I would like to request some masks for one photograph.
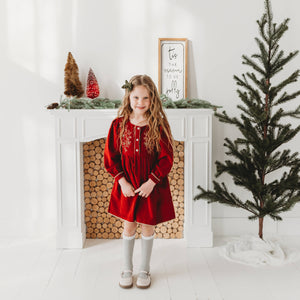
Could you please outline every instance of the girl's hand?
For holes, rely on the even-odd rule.
[[[140,196],[144,197],[148,197],[152,191],[155,185],[155,184],[150,178],[149,180],[142,184],[139,188],[135,190],[135,193],[139,193]]]
[[[134,188],[131,183],[128,182],[125,178],[126,177],[122,177],[119,181],[119,183],[121,187],[122,192],[125,197],[128,197],[135,196],[134,189]]]

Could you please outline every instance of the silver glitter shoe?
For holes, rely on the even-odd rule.
[[[136,286],[139,288],[144,289],[148,288],[151,284],[151,281],[150,272],[144,271],[140,271],[137,278]]]
[[[125,270],[121,272],[120,280],[119,282],[119,286],[123,288],[131,288],[133,286],[132,271],[130,270]]]

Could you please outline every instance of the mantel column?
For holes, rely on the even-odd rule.
[[[185,167],[185,171],[188,173],[186,177],[187,178],[185,186],[187,187],[187,201],[184,201],[187,205],[185,224],[185,233],[188,247],[211,247],[213,244],[213,235],[211,227],[211,205],[205,200],[193,201],[194,197],[200,192],[197,188],[198,184],[206,189],[211,188],[211,164],[212,142],[212,114],[193,114],[189,116],[188,127],[188,141],[186,146],[186,150],[190,158]]]
[[[57,186],[57,224],[56,247],[59,248],[83,248],[85,240],[85,230],[86,228],[84,220],[82,202],[81,203],[82,186],[83,186],[81,177],[82,159],[80,156],[82,152],[80,148],[80,144],[78,138],[78,129],[77,118],[72,115],[66,115],[62,116],[56,116],[55,121],[56,149],[56,164]]]

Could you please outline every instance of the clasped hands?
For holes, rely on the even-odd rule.
[[[141,196],[144,197],[148,197],[152,191],[155,185],[155,182],[154,182],[150,179],[144,183],[137,189],[135,190],[131,183],[126,180],[125,177],[122,177],[119,181],[120,187],[121,185],[122,192],[126,198],[127,197],[135,196],[135,193],[137,193]]]

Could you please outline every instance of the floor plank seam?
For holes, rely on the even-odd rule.
[[[60,254],[54,266],[50,276],[44,288],[43,293],[44,294],[50,283],[53,277],[56,270],[57,266],[58,265],[60,260],[61,260],[63,252],[63,250],[59,250],[60,252]]]
[[[32,264],[32,266],[36,266],[36,265],[38,261],[42,255],[44,251],[45,248],[42,248],[40,251],[39,255],[35,258]],[[14,299],[18,300],[20,299],[19,294],[20,296],[21,287],[19,287],[16,292],[15,295],[16,298]],[[29,269],[27,273],[26,271],[26,278],[28,278],[33,270],[34,270],[34,267],[33,267]]]
[[[77,271],[78,269],[82,258],[83,250],[80,251],[80,256],[78,260],[77,265],[76,265],[73,277],[74,280],[76,277]]]
[[[204,259],[205,262],[209,271],[214,282],[217,288],[218,293],[221,298],[221,300],[225,300],[220,290],[220,289],[219,285],[218,285],[216,280],[211,269],[207,258],[203,250],[202,252]],[[213,246],[212,251],[214,248]],[[217,255],[219,255],[218,252]],[[218,248],[217,246],[216,248]]]
[[[192,278],[191,273],[188,262],[187,263],[187,259],[185,259],[185,263],[188,273],[188,275],[190,282],[193,282]],[[195,298],[195,300],[198,300],[198,295],[196,290],[195,289],[193,283],[192,285]],[[185,251],[185,258],[187,258],[187,251]]]
[[[166,271],[166,266],[164,262],[163,263],[164,271],[166,278],[168,289],[169,296],[169,300],[172,300],[170,287],[168,277]]]

